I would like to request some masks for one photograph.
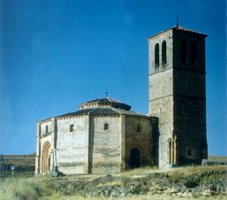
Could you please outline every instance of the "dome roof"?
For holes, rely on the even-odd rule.
[[[93,100],[83,103],[80,105],[80,109],[96,108],[101,107],[110,107],[117,108],[125,110],[130,110],[131,108],[131,106],[124,103],[122,103],[114,99],[107,97],[103,98],[101,98]]]

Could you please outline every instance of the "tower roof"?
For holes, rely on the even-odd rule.
[[[100,98],[85,102],[80,105],[80,109],[96,108],[99,107],[110,107],[117,108],[125,110],[127,110],[127,111],[131,109],[131,106],[127,104],[123,103],[120,102],[114,99],[107,97],[103,98]]]
[[[80,110],[74,112],[68,113],[62,115],[56,116],[57,118],[66,117],[76,116],[89,115],[95,115],[108,116],[113,115],[117,116],[122,115],[127,115],[145,117],[150,117],[152,116],[147,116],[143,114],[134,112],[134,111],[129,110],[131,109],[131,106],[124,103],[122,103],[117,100],[107,97],[103,98],[100,98],[88,101],[80,105]]]
[[[185,28],[181,26],[177,25],[175,26],[174,26],[166,30],[162,31],[159,33],[152,36],[148,37],[148,40],[153,38],[156,37],[156,36],[168,31],[173,30],[188,32],[199,35],[205,37],[207,37],[207,34],[206,34],[196,31],[186,28]]]
[[[78,116],[91,115],[111,116],[112,115],[116,116],[123,115],[128,115],[144,117],[150,117],[152,116],[147,116],[143,114],[134,112],[134,111],[129,110],[131,109],[131,106],[127,104],[120,102],[117,100],[107,97],[103,98],[100,98],[88,101],[80,105],[80,110],[78,110],[74,112],[66,113],[61,115],[55,116],[57,118]],[[41,121],[45,121],[51,119],[52,117],[49,118]]]

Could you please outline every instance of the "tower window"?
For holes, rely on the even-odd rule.
[[[108,130],[109,129],[109,125],[110,124],[106,123],[104,125],[104,130]]]
[[[48,125],[46,125],[45,128],[45,132],[48,133]]]
[[[194,156],[194,152],[193,148],[187,148],[186,151],[186,156],[189,158],[193,158]]]
[[[191,156],[191,149],[188,149],[188,156]]]
[[[187,54],[187,41],[186,40],[182,40],[181,43],[181,60],[182,64],[186,64]]]
[[[188,89],[191,89],[191,84],[192,84],[190,79],[189,81],[188,79]]]
[[[159,67],[159,44],[156,44],[155,47],[155,67]]]
[[[171,157],[171,145],[172,147],[171,142],[172,141],[170,137],[168,140],[169,148],[169,163],[171,163],[172,162]]]
[[[165,65],[167,63],[167,59],[166,46],[166,41],[163,41],[162,46],[162,65]]]
[[[194,65],[196,63],[197,55],[197,46],[196,42],[192,42],[191,45],[191,63]]]
[[[72,123],[69,128],[69,131],[72,132],[74,131],[74,125]]]
[[[140,124],[137,124],[137,129],[136,130],[137,132],[141,132],[142,128]]]

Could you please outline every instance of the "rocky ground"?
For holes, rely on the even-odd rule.
[[[4,178],[0,179],[0,200],[13,200],[11,199],[30,200],[58,200],[82,200],[86,199],[95,200],[111,199],[128,200],[148,200],[153,199],[157,200],[176,199],[191,199],[198,198],[203,200],[212,199],[227,199],[227,165],[218,166],[203,166],[178,168],[162,171],[148,167],[131,170],[120,174],[104,175],[80,175],[53,177],[34,177],[34,171],[30,170],[26,171],[15,171],[15,178]],[[8,160],[18,167],[17,169],[25,164],[23,160],[8,158]],[[30,161],[26,166],[30,167]]]
[[[49,182],[49,187],[62,193],[66,195],[70,195],[79,194],[86,197],[99,196],[110,197],[114,197],[131,196],[148,194],[149,195],[157,195],[163,194],[174,197],[198,197],[202,196],[227,195],[227,168],[222,166],[216,168],[214,167],[209,167],[203,168],[207,170],[196,170],[192,168],[177,170],[173,170],[170,172],[153,172],[146,172],[142,174],[136,175],[125,174],[119,175],[108,175],[101,177],[95,178],[91,180],[87,180],[82,178],[76,178],[77,180],[75,182],[75,178],[71,178],[53,179]],[[195,171],[190,173],[183,171],[190,170]]]

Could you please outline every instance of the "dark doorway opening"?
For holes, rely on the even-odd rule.
[[[138,149],[136,148],[132,148],[130,154],[130,166],[131,168],[135,168],[140,167],[141,163],[140,165],[140,153]]]

